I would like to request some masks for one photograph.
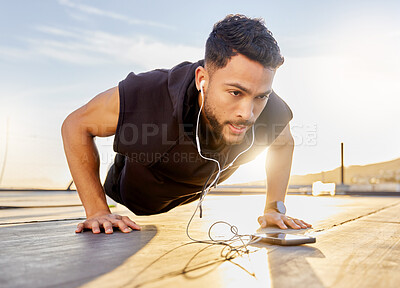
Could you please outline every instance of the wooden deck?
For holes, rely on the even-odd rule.
[[[1,245],[0,270],[0,287],[217,287],[400,287],[400,197],[361,197],[339,196],[332,197],[288,196],[287,203],[289,214],[311,222],[314,228],[306,232],[317,236],[317,243],[308,245],[284,247],[258,243],[250,247],[251,252],[228,260],[221,256],[222,246],[192,243],[185,233],[187,223],[196,205],[192,203],[161,215],[136,217],[121,205],[112,211],[130,216],[143,227],[142,231],[134,231],[128,234],[120,233],[95,235],[90,232],[74,234],[75,227],[84,215],[83,209],[75,192],[2,192],[0,194],[0,241]],[[209,226],[216,221],[223,220],[237,226],[241,234],[252,233],[258,229],[257,216],[263,210],[264,196],[259,195],[225,196],[208,195],[204,203],[204,216],[202,220],[197,216],[191,226],[191,235],[199,239],[206,239]]]

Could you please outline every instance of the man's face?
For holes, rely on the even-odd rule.
[[[272,84],[275,73],[275,70],[266,68],[261,64],[250,59],[240,54],[232,57],[225,67],[220,69],[216,69],[209,77],[208,82],[204,88],[205,98],[203,116],[217,141],[230,145],[238,144],[242,142],[246,132],[255,122],[267,103],[268,97],[272,90]],[[201,101],[201,96],[198,100]]]

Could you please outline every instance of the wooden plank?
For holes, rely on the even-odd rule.
[[[76,191],[0,191],[0,207],[18,207],[22,208],[33,207],[46,207],[69,206],[80,206],[81,204],[79,197]]]
[[[85,215],[84,209],[81,205],[77,207],[58,207],[36,208],[26,208],[4,209],[0,209],[0,226],[6,225],[19,224],[24,224],[45,221],[74,219],[75,220],[80,219],[84,219]]]
[[[276,287],[398,287],[400,280],[400,218],[398,214],[400,206],[396,205],[364,217],[347,222],[317,234],[317,244],[298,247],[278,247],[268,253],[268,260],[271,274],[272,284]],[[397,213],[397,217],[393,217]]]

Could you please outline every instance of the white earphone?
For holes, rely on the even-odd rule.
[[[200,88],[202,99],[202,106],[204,102],[204,94],[203,87],[205,83],[205,80],[202,80],[200,83]]]

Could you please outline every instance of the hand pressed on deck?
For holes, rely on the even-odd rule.
[[[305,221],[284,215],[275,211],[270,211],[272,212],[267,212],[262,216],[258,217],[258,221],[262,228],[269,226],[275,225],[282,229],[292,228],[295,229],[301,229],[310,228],[313,226],[310,224],[305,222]]]
[[[127,216],[121,216],[117,214],[111,214],[107,211],[101,211],[93,215],[83,222],[78,224],[77,228],[75,232],[79,233],[86,229],[92,230],[93,233],[97,234],[101,232],[101,228],[104,228],[105,234],[113,234],[113,227],[118,227],[122,232],[127,233],[131,232],[133,228],[133,230],[141,230],[141,227],[133,221]]]

